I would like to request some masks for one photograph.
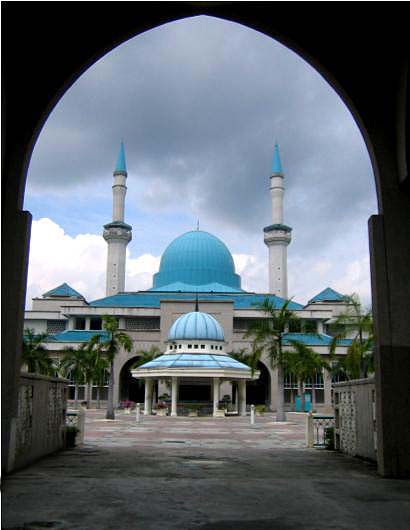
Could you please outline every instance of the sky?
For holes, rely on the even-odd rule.
[[[293,228],[291,243],[288,248],[288,293],[294,300],[303,303],[328,286],[344,294],[358,293],[365,305],[371,304],[367,220],[377,209],[375,186],[369,156],[360,132],[347,107],[322,76],[295,53],[265,35],[235,23],[203,16],[170,23],[131,39],[99,60],[65,93],[49,117],[36,144],[30,164],[24,205],[33,215],[27,295],[27,307],[31,299],[66,281],[90,301],[105,296],[106,244],[102,237],[102,226],[112,219],[112,176],[121,140],[125,143],[128,172],[125,221],[133,226],[133,238],[127,249],[126,291],[135,291],[152,287],[152,276],[158,269],[162,252],[175,237],[199,226],[219,237],[230,249],[244,289],[257,292],[268,291],[268,251],[263,242],[263,227],[271,224],[271,203],[269,188],[274,143],[278,141],[285,178],[284,222]]]

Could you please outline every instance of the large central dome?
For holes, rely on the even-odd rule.
[[[197,230],[183,234],[170,243],[163,254],[161,259],[159,272],[154,275],[152,290],[165,291],[206,292],[235,292],[240,291],[240,276],[235,273],[234,261],[230,252],[224,243],[213,235],[207,232]]]

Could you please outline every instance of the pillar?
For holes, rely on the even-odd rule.
[[[238,405],[239,403],[238,411],[240,416],[246,416],[246,381],[245,379],[241,379],[238,383]]]
[[[220,382],[219,378],[213,378],[213,414],[215,417],[219,407],[219,386]]]
[[[145,379],[145,390],[144,411],[144,415],[151,415],[152,413],[152,383],[153,383],[152,379]]]
[[[171,416],[177,416],[177,412],[178,384],[178,378],[176,377],[172,377],[172,381],[171,400],[172,398],[171,407]]]

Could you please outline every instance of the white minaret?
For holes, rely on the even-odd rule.
[[[270,179],[270,188],[272,203],[272,224],[264,228],[264,241],[269,249],[269,292],[285,299],[288,297],[287,282],[287,247],[291,240],[291,228],[283,224],[284,175],[283,175],[278,146],[276,142],[274,149],[272,172]]]
[[[106,296],[114,295],[124,291],[125,285],[126,248],[129,242],[132,238],[132,227],[124,222],[125,195],[127,190],[126,183],[127,175],[124,146],[122,141],[121,144],[116,167],[113,175],[113,209],[112,222],[104,226],[103,236],[108,245],[106,279]]]

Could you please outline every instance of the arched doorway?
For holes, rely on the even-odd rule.
[[[254,381],[247,381],[246,387],[247,403],[249,404],[270,406],[270,400],[271,378],[268,370],[264,364],[260,362],[258,362],[256,370],[260,371],[260,375],[258,379]]]
[[[121,369],[119,376],[119,402],[130,401],[137,403],[144,403],[145,389],[144,380],[132,377],[131,370],[135,365],[139,357],[135,356],[126,362]],[[156,401],[156,397],[158,396],[158,383],[155,381],[153,396],[153,401]]]
[[[4,151],[4,186],[6,190],[4,216],[7,222],[5,245],[7,257],[5,283],[8,290],[5,323],[4,341],[3,372],[5,382],[3,390],[8,406],[5,412],[5,459],[11,423],[16,413],[16,406],[28,252],[31,214],[22,210],[26,172],[32,149],[43,123],[60,97],[87,67],[108,51],[133,36],[169,21],[200,14],[223,17],[249,26],[283,42],[312,64],[335,88],[349,107],[365,136],[377,178],[380,215],[371,218],[372,287],[375,304],[378,418],[381,473],[399,475],[410,469],[410,461],[400,448],[409,446],[407,398],[408,394],[409,330],[408,325],[410,281],[407,274],[410,256],[408,193],[409,176],[405,166],[407,145],[403,138],[409,114],[398,113],[406,99],[406,92],[402,90],[403,68],[407,48],[406,17],[399,11],[391,13],[375,9],[372,25],[367,24],[366,14],[344,8],[338,11],[339,25],[330,28],[323,24],[322,19],[334,17],[333,7],[320,5],[314,9],[310,6],[300,7],[299,22],[294,20],[293,5],[262,6],[215,4],[185,4],[143,7],[131,3],[116,12],[111,8],[100,11],[98,25],[93,24],[94,12],[81,9],[81,17],[73,6],[47,6],[43,14],[37,4],[30,15],[22,19],[19,11],[8,6],[5,40],[9,42],[5,93],[9,96]],[[80,41],[74,38],[71,29],[74,25],[88,39]],[[379,82],[381,56],[390,58],[384,65],[383,83]],[[61,51],[60,60],[56,62],[50,42],[56,44]],[[27,91],[26,78],[36,78],[35,90]],[[14,40],[14,27],[18,27],[26,39]],[[51,26],[45,15],[51,16],[59,22]],[[40,65],[33,57],[43,57]],[[380,31],[387,38],[379,39]],[[349,26],[349,39],[345,38]]]

